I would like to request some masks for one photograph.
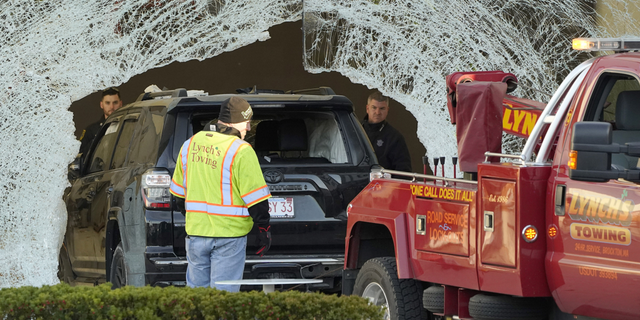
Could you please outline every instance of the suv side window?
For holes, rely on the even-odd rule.
[[[136,114],[134,115],[127,115],[123,121],[121,133],[116,145],[114,154],[110,169],[117,169],[123,167],[131,142],[135,127],[138,121],[138,115]]]
[[[88,167],[87,173],[93,173],[103,171],[107,169],[113,153],[118,134],[119,125],[119,121],[113,121],[106,125],[102,130],[102,136],[100,136],[95,149],[92,154]]]
[[[158,151],[164,123],[166,109],[162,107],[150,107],[140,109],[139,116],[135,122],[135,135],[131,141],[127,146],[130,151],[126,161],[130,164],[134,163],[139,164],[155,164],[158,158]]]

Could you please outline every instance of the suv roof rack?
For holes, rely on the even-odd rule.
[[[286,93],[282,90],[266,89],[257,89],[257,86],[254,85],[253,87],[241,88],[236,89],[236,92],[240,94],[254,94],[265,93],[278,94],[282,94]]]
[[[319,87],[317,88],[302,89],[296,90],[291,90],[284,92],[287,94],[303,94],[324,95],[336,95],[336,93],[329,87]]]
[[[159,92],[149,92],[141,94],[136,101],[141,101],[150,100],[158,97],[162,97],[169,96],[173,98],[176,97],[187,97],[188,95],[187,90],[183,88],[179,88],[179,89],[161,91]]]
[[[283,91],[284,90],[264,89],[257,89],[257,86],[254,85],[253,87],[241,88],[236,89],[236,92],[240,94],[257,94],[261,93],[282,94],[293,94],[306,95],[304,94],[313,95],[337,95],[330,87],[322,87],[303,89]]]

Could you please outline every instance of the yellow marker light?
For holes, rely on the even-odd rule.
[[[530,243],[536,240],[538,235],[538,231],[537,230],[534,226],[530,225],[528,225],[523,229],[522,234],[523,238],[526,242]]]
[[[549,237],[553,239],[554,238],[555,238],[558,232],[557,227],[553,225],[549,227],[548,232]]]
[[[575,50],[593,50],[593,49],[596,45],[596,43],[590,39],[582,38],[577,38],[572,40],[572,48]]]
[[[570,151],[568,164],[569,168],[575,170],[577,167],[577,155],[578,155],[577,151],[571,150],[573,151]]]

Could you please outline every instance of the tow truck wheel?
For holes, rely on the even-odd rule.
[[[476,294],[469,300],[469,313],[474,319],[485,320],[537,320],[546,319],[549,313],[549,309],[548,300],[544,298],[526,298],[496,295]]]
[[[385,319],[403,320],[410,319],[427,319],[427,313],[422,304],[422,289],[420,283],[412,279],[398,279],[396,263],[394,257],[379,257],[367,261],[360,270],[356,279],[353,293],[362,297],[367,298],[375,305],[386,307]]]
[[[444,313],[444,288],[440,285],[434,285],[424,290],[423,295],[423,307],[433,313]]]
[[[127,272],[126,263],[124,257],[124,252],[122,247],[122,243],[119,243],[114,252],[111,265],[110,280],[112,284],[112,289],[116,289],[127,285]]]

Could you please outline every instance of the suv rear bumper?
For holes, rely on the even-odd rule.
[[[307,285],[308,290],[321,290],[326,291],[339,290],[344,260],[344,255],[271,255],[262,257],[252,256],[248,257],[245,262],[244,279],[273,278],[312,278],[323,279],[322,283]],[[146,283],[155,286],[186,286],[187,257],[149,257],[147,263]],[[241,290],[261,290],[261,286],[243,286]]]

